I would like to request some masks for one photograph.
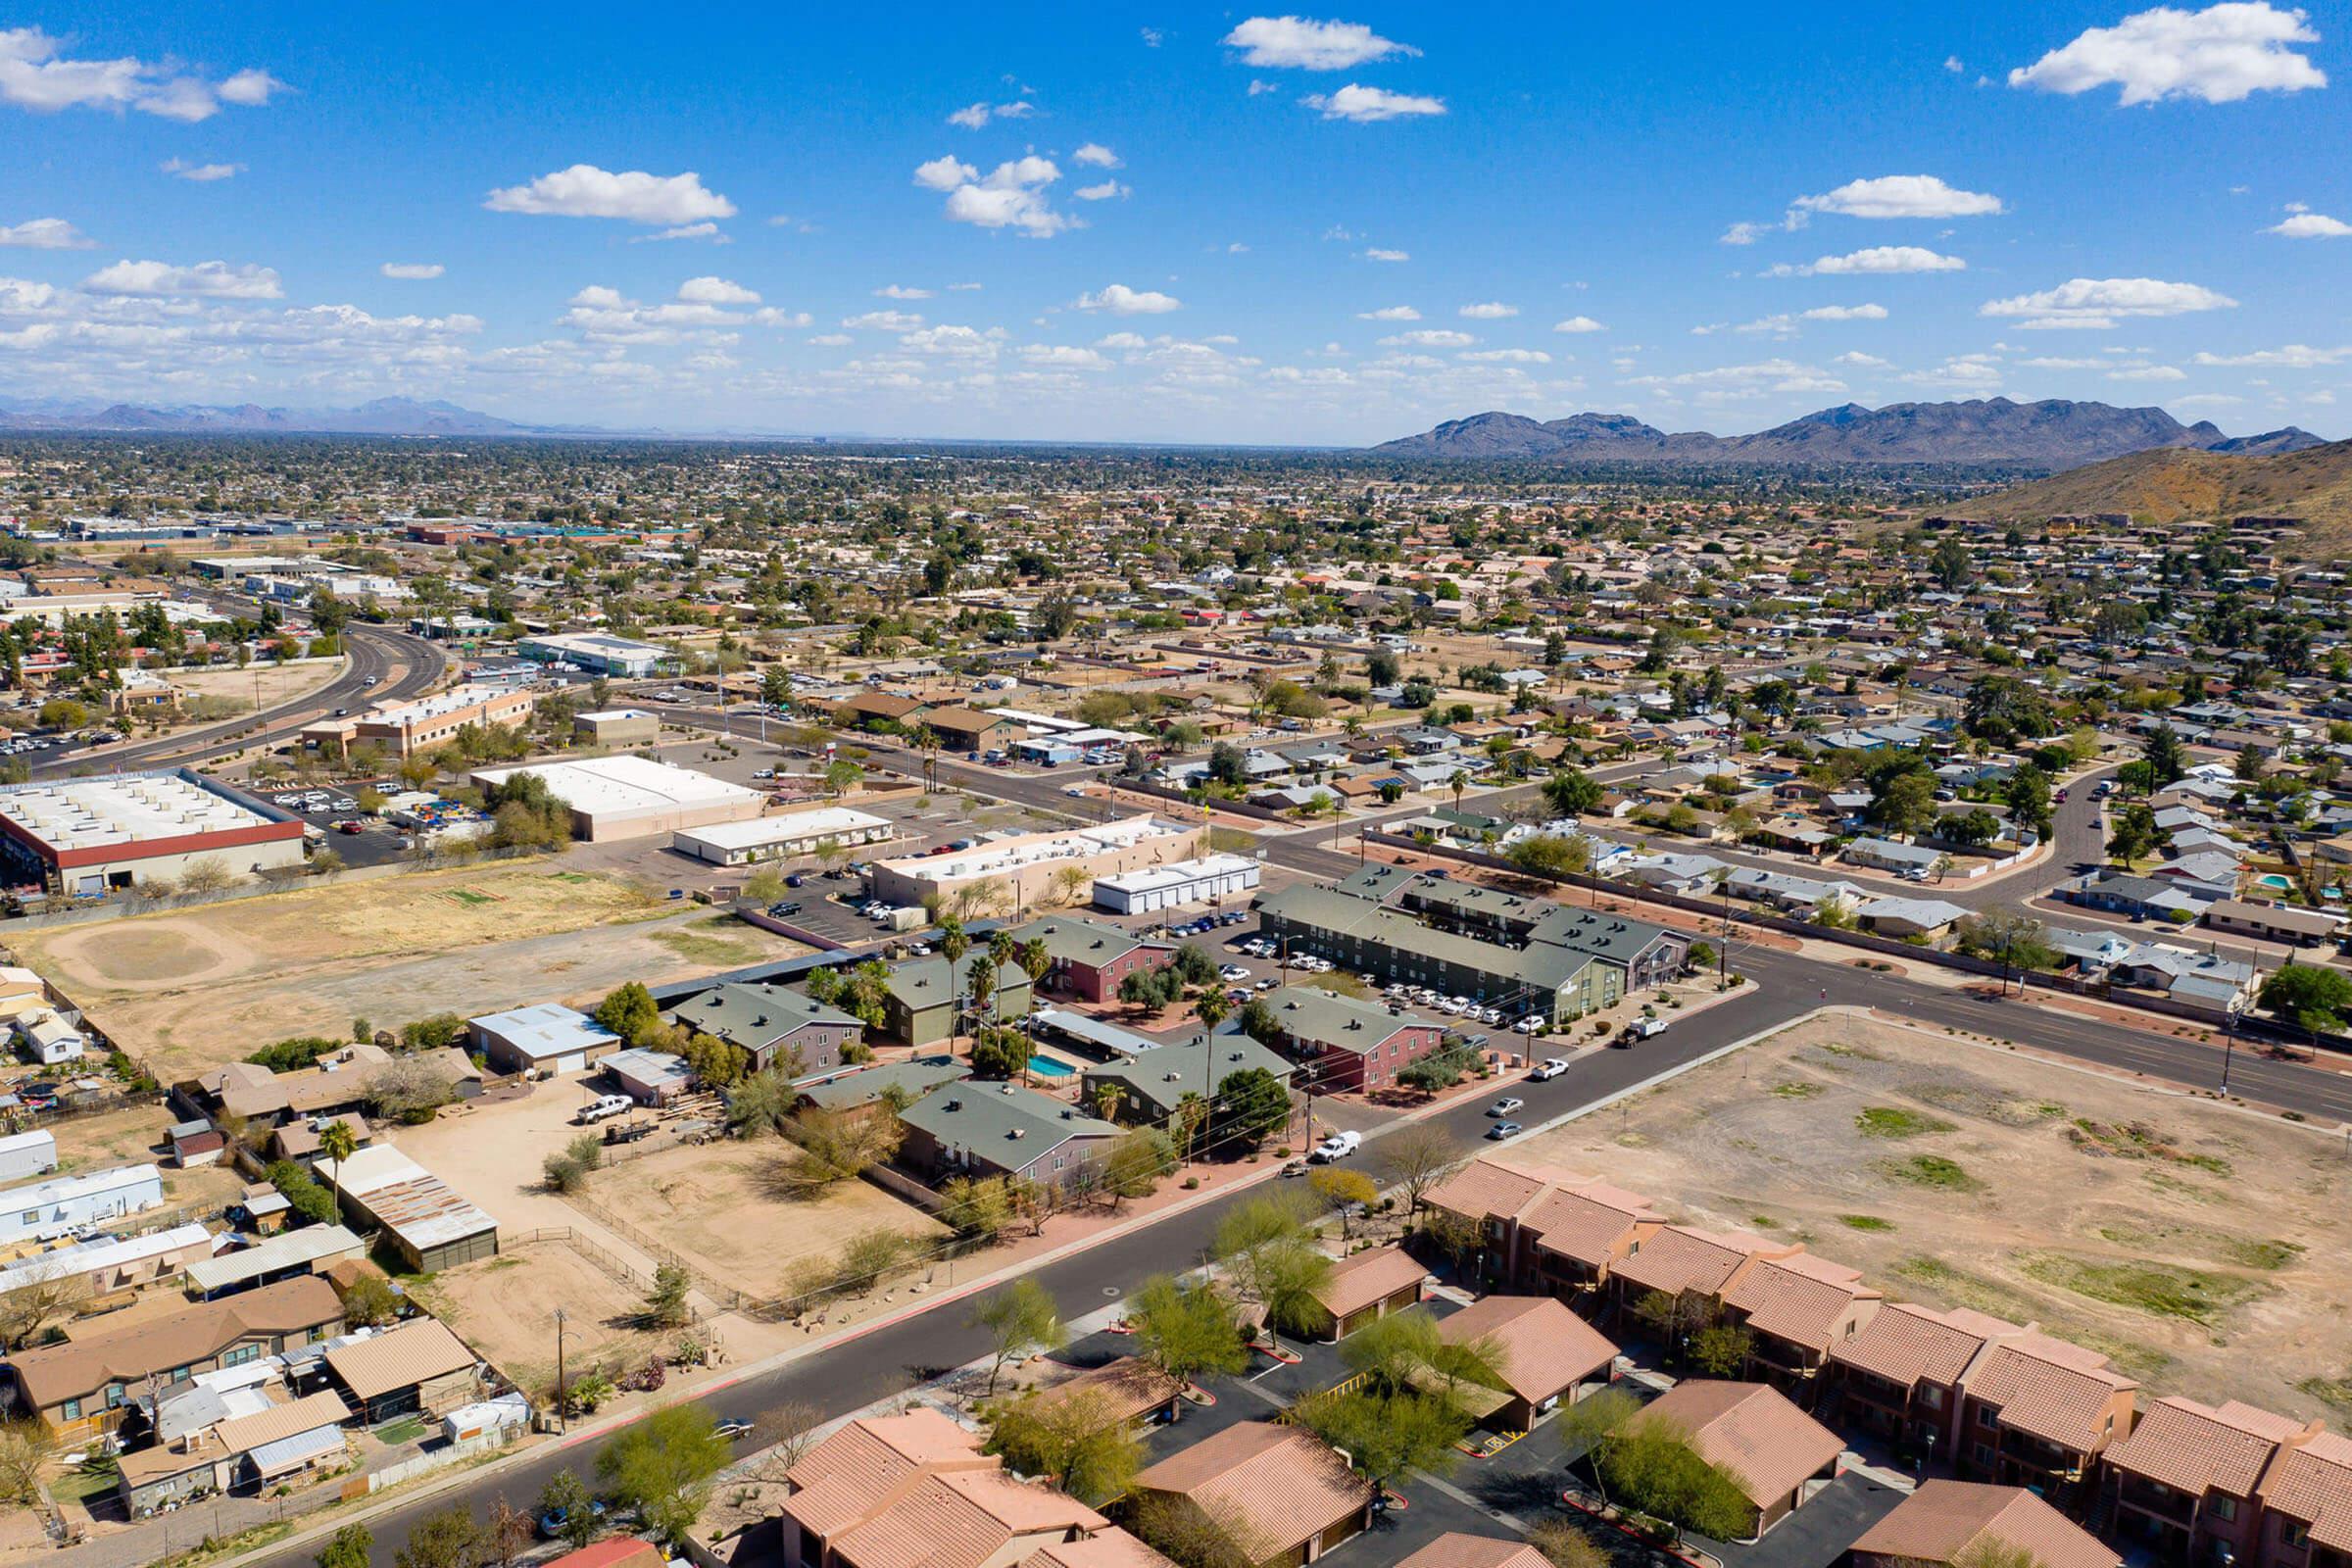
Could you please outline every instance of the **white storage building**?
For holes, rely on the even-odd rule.
[[[622,1048],[620,1038],[588,1015],[559,1004],[545,1003],[468,1020],[475,1044],[491,1066],[510,1073],[541,1068],[561,1075],[580,1072],[605,1055]]]
[[[1094,906],[1121,914],[1146,913],[1246,894],[1259,887],[1260,867],[1253,858],[1222,853],[1191,859],[1138,869],[1097,879],[1092,886]]]
[[[484,789],[522,774],[536,775],[570,808],[574,836],[592,842],[634,838],[758,817],[766,803],[762,793],[707,774],[635,756],[622,755],[474,771],[472,783]]]
[[[0,1138],[0,1182],[20,1181],[43,1174],[57,1167],[58,1158],[54,1135],[45,1129]]]
[[[73,1233],[101,1222],[162,1205],[164,1198],[160,1169],[151,1162],[59,1178],[33,1185],[0,1190],[0,1243],[28,1239],[45,1240]]]
[[[738,865],[768,859],[808,855],[828,840],[844,849],[888,841],[895,834],[894,824],[887,818],[844,808],[819,808],[674,832],[672,849],[715,864]]]

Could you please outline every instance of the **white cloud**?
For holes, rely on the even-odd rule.
[[[1359,123],[1379,122],[1403,118],[1444,116],[1447,111],[1442,98],[1397,93],[1382,88],[1351,83],[1329,95],[1308,95],[1301,100],[1309,107],[1318,110],[1326,120],[1343,120]]]
[[[983,288],[983,284],[976,282],[955,282],[947,285],[950,292],[967,291],[979,291]]]
[[[998,165],[984,179],[976,179],[976,171],[952,159],[936,160],[917,169],[916,183],[935,189],[948,188],[945,215],[951,220],[989,228],[1016,227],[1033,237],[1045,237],[1078,225],[1077,221],[1051,209],[1043,188],[1060,178],[1059,169],[1050,160],[1032,155]]]
[[[40,218],[10,225],[0,225],[0,247],[11,247],[53,250],[93,248],[95,243],[82,234],[70,221],[55,218]]]
[[[1035,367],[1095,370],[1110,368],[1110,362],[1095,349],[1066,345],[1033,345],[1023,346],[1019,351],[1020,358],[1026,363]]]
[[[1130,331],[1122,331],[1109,334],[1098,340],[1095,346],[1099,348],[1125,351],[1143,350],[1149,346],[1149,340],[1141,335]]]
[[[1874,320],[1886,319],[1888,312],[1882,306],[1871,302],[1856,306],[1832,306],[1818,307],[1801,313],[1801,319],[1822,321]]]
[[[191,182],[214,182],[227,179],[242,172],[246,166],[232,163],[190,164],[175,156],[159,166],[161,172]]]
[[[1924,386],[1964,391],[1984,391],[1998,385],[2003,379],[2003,372],[1990,355],[1975,354],[1948,358],[1935,369],[1910,373],[1901,379]]]
[[[2352,358],[2352,346],[2326,349],[2300,344],[2289,344],[2278,349],[2257,351],[2231,356],[2222,356],[2202,351],[2193,357],[2193,363],[2201,367],[2269,368],[2309,368],[2339,365]]]
[[[1965,270],[1965,261],[1918,246],[1879,246],[1836,256],[1822,256],[1811,263],[1795,266],[1782,264],[1767,270],[1766,276],[1915,273]]]
[[[1661,389],[1693,388],[1712,401],[1758,397],[1768,394],[1807,394],[1843,392],[1846,384],[1817,368],[1782,359],[1670,374],[1630,377],[1627,384]]]
[[[2186,372],[2173,367],[2158,365],[2119,368],[2108,372],[2106,379],[2121,382],[2164,382],[2186,380]]]
[[[1382,37],[1363,24],[1337,21],[1313,21],[1295,16],[1250,18],[1235,27],[1221,40],[1226,46],[1243,50],[1242,61],[1250,66],[1272,69],[1292,68],[1318,71],[1337,71],[1395,55],[1418,56],[1418,49]]]
[[[36,27],[0,29],[0,100],[36,112],[52,113],[74,107],[136,111],[186,122],[202,122],[219,113],[223,102],[246,107],[262,105],[284,85],[265,72],[247,69],[218,82],[208,81],[168,62],[151,63],[132,57],[84,61],[61,56],[62,42]]]
[[[688,279],[678,288],[676,297],[682,302],[719,306],[755,305],[760,303],[760,294],[735,282],[713,275],[705,275]]]
[[[523,184],[492,191],[483,205],[491,211],[548,216],[616,219],[649,225],[696,225],[706,220],[735,217],[738,210],[730,200],[706,188],[695,172],[662,177],[642,172],[612,172],[588,164],[578,164]]]
[[[1719,238],[1721,244],[1740,246],[1751,245],[1762,235],[1773,230],[1777,225],[1748,221],[1739,221],[1731,224]]]
[[[250,264],[234,267],[216,260],[189,267],[175,267],[162,262],[125,260],[100,270],[85,279],[81,287],[94,294],[162,298],[277,299],[283,295],[280,280],[274,270]]]
[[[719,229],[715,222],[705,221],[696,223],[672,226],[653,233],[631,236],[630,244],[685,241],[706,241],[715,244],[732,244],[732,238]]]
[[[1421,313],[1409,305],[1398,305],[1357,314],[1357,319],[1381,321],[1413,321],[1421,319]]]
[[[2352,236],[2352,224],[2325,215],[2299,210],[2280,222],[2268,228],[2266,232],[2296,239],[2317,238],[2332,238]]]
[[[1382,346],[1444,349],[1466,348],[1476,343],[1477,339],[1468,333],[1450,329],[1421,329],[1380,338]]]
[[[905,332],[923,325],[924,318],[919,315],[889,310],[866,313],[844,318],[840,324],[845,328],[894,331]]]
[[[893,283],[872,290],[874,297],[905,301],[917,301],[932,298],[932,290]]]
[[[1543,351],[1514,348],[1467,352],[1457,356],[1460,360],[1470,363],[1525,364],[1549,364],[1552,356]]]
[[[962,184],[978,180],[978,170],[949,154],[919,165],[914,172],[913,180],[918,186],[937,191],[950,191]]]
[[[1943,64],[1943,69],[1948,73],[1956,74],[1964,74],[1966,69],[1964,62],[1958,56],[1947,56]]]
[[[1034,105],[1026,101],[1018,101],[994,105],[984,102],[974,103],[952,113],[947,118],[948,122],[967,129],[979,129],[986,125],[992,118],[1015,120],[1029,118],[1034,112]]]
[[[1409,252],[1394,249],[1368,248],[1363,254],[1365,259],[1383,263],[1404,263],[1410,261]]]
[[[1856,351],[1838,355],[1832,363],[1855,368],[1878,369],[1890,368],[1890,362],[1868,354]]]
[[[1559,333],[1586,334],[1606,330],[1604,325],[1589,316],[1578,315],[1554,323],[1552,330]]]
[[[1984,317],[2018,318],[2021,328],[2039,329],[2066,328],[2108,329],[2118,318],[2168,317],[2235,307],[2236,301],[2199,285],[2145,278],[2074,279],[2052,289],[1987,302],[1979,311]]]
[[[2193,98],[2211,104],[2240,101],[2255,91],[2294,92],[2327,85],[2326,74],[2289,46],[2318,42],[2303,10],[2279,10],[2262,0],[2228,0],[2194,12],[2163,6],[2131,16],[2112,27],[2093,27],[2032,65],[2009,72],[2009,85],[2071,95],[2108,85],[2119,86],[2122,105],[2153,104],[2174,97]]]
[[[909,332],[900,338],[900,344],[905,348],[929,355],[970,360],[994,360],[999,347],[992,337],[969,326],[942,324]]]
[[[807,340],[810,345],[828,347],[841,347],[849,345],[855,341],[849,334],[835,332],[813,335]]]
[[[1091,202],[1124,198],[1131,195],[1131,187],[1114,180],[1106,180],[1097,184],[1075,188],[1072,193],[1075,198]]]
[[[1996,214],[2004,209],[1996,196],[1955,188],[1935,175],[1913,174],[1856,179],[1824,194],[1798,198],[1793,205],[1797,211],[1830,213],[1865,219],[1938,219]]]
[[[1106,169],[1115,169],[1121,167],[1121,161],[1112,150],[1101,144],[1090,142],[1078,147],[1072,155],[1073,161],[1080,164]]]
[[[442,264],[408,264],[386,262],[379,269],[380,274],[388,279],[407,280],[427,280],[436,279],[444,275],[445,268]]]
[[[1112,283],[1097,293],[1083,293],[1075,303],[1075,308],[1084,311],[1105,311],[1118,316],[1152,315],[1169,313],[1179,309],[1181,302],[1163,292],[1135,290],[1123,284]]]
[[[1458,314],[1462,318],[1476,319],[1499,319],[1513,318],[1520,314],[1518,307],[1498,302],[1486,302],[1466,305],[1459,309]]]

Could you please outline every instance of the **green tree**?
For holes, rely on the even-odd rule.
[[[640,1047],[650,1041],[662,1025],[659,1007],[645,985],[631,980],[615,989],[600,1002],[593,1014],[597,1022],[633,1047]]]
[[[1544,799],[1556,814],[1562,816],[1577,816],[1595,810],[1603,798],[1604,788],[1588,773],[1577,769],[1567,769],[1546,780],[1543,788]]]
[[[1717,1324],[1701,1329],[1690,1337],[1688,1357],[1693,1366],[1710,1377],[1723,1378],[1736,1376],[1746,1365],[1755,1346],[1753,1332],[1743,1326]]]
[[[1290,1096],[1283,1083],[1266,1068],[1250,1068],[1230,1073],[1218,1083],[1212,1106],[1215,1138],[1221,1146],[1229,1139],[1255,1149],[1288,1125],[1291,1112]]]
[[[2142,757],[2151,770],[2152,788],[2161,789],[2185,775],[2190,764],[2185,747],[2178,733],[2167,723],[2150,732],[2143,745]]]
[[[1308,1396],[1296,1407],[1296,1419],[1336,1447],[1347,1450],[1357,1470],[1384,1492],[1410,1469],[1440,1474],[1452,1468],[1459,1456],[1457,1446],[1473,1427],[1472,1418],[1445,1398],[1418,1393],[1324,1393]]]
[[[1591,841],[1583,836],[1536,833],[1522,839],[1508,848],[1507,857],[1514,866],[1534,876],[1562,880],[1587,873],[1591,863]]]
[[[692,1281],[688,1270],[678,1265],[664,1262],[657,1265],[653,1286],[646,1295],[643,1315],[649,1325],[662,1328],[676,1328],[691,1320],[691,1308],[687,1299]]]
[[[428,1515],[412,1527],[406,1543],[394,1557],[397,1568],[480,1568],[487,1558],[482,1533],[470,1509],[461,1503]]]
[[[2335,968],[2288,962],[2273,973],[2262,986],[2258,1002],[2266,1010],[2315,1032],[2331,1031],[2341,1028],[2347,1008],[2352,1008],[2352,979]]]
[[[1205,1283],[1187,1289],[1165,1274],[1148,1279],[1130,1299],[1128,1322],[1135,1339],[1137,1355],[1166,1374],[1189,1385],[1205,1373],[1238,1374],[1250,1365],[1250,1355],[1232,1304],[1214,1285]]]
[[[728,1442],[716,1432],[712,1417],[704,1405],[689,1402],[664,1406],[620,1433],[598,1456],[597,1470],[612,1497],[622,1505],[636,1510],[648,1530],[666,1541],[682,1540],[708,1502],[712,1480],[731,1457]]]
[[[356,1523],[339,1528],[314,1558],[318,1568],[368,1568],[373,1537],[366,1525]]]
[[[1111,1197],[1114,1210],[1124,1200],[1147,1198],[1156,1190],[1157,1182],[1177,1168],[1173,1148],[1166,1134],[1155,1128],[1138,1127],[1116,1138],[1102,1158],[1102,1186]]]
[[[575,1470],[565,1466],[554,1472],[540,1491],[535,1506],[539,1517],[559,1520],[557,1535],[575,1550],[594,1543],[600,1531],[600,1523],[592,1505],[592,1498],[588,1489]]]
[[[992,1358],[987,1390],[992,1396],[1004,1362],[1027,1353],[1056,1348],[1066,1343],[1068,1335],[1051,1292],[1035,1279],[1023,1278],[982,1298],[973,1309],[969,1321],[989,1335]]]
[[[1132,1424],[1113,1409],[1101,1390],[1079,1390],[1054,1396],[1033,1391],[989,1414],[989,1434],[983,1451],[1004,1456],[1009,1467],[1023,1474],[1052,1477],[1064,1492],[1090,1506],[1100,1507],[1125,1494],[1143,1463],[1144,1447]]]

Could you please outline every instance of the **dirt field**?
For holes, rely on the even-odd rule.
[[[2026,1322],[2103,1352],[2155,1395],[2177,1393],[2213,1403],[2234,1397],[2299,1416],[2352,1414],[2352,1322],[2339,1305],[2352,1286],[2352,1169],[2342,1137],[1873,1020],[1839,1016],[1809,1023],[1515,1149],[1517,1156],[1601,1174],[1700,1224],[1804,1241],[1811,1250],[1858,1268],[1890,1298],[1968,1306]]]
[[[764,1193],[760,1173],[789,1148],[779,1139],[677,1148],[612,1166],[591,1178],[593,1200],[643,1227],[716,1280],[760,1297],[781,1296],[796,1265],[808,1258],[837,1253],[850,1239],[871,1230],[890,1230],[928,1241],[946,1237],[946,1229],[923,1212],[860,1180],[841,1184],[814,1202],[786,1202]]]
[[[514,1248],[495,1257],[438,1273],[422,1290],[433,1312],[519,1387],[535,1392],[554,1386],[557,1357],[555,1309],[564,1309],[564,1357],[572,1376],[594,1366],[613,1371],[640,1366],[648,1358],[676,1345],[678,1334],[641,1331],[635,1323],[644,1296],[562,1242],[547,1242]]]
[[[260,705],[266,709],[292,700],[329,684],[345,672],[346,661],[336,659],[250,666],[242,671],[232,667],[172,672],[167,678],[192,695],[220,697],[245,705],[246,710],[252,710],[258,688]]]
[[[445,1009],[470,1015],[543,1000],[592,1000],[624,980],[663,981],[796,954],[799,946],[740,923],[714,930],[708,909],[680,911],[618,878],[563,869],[537,860],[405,875],[236,901],[190,911],[105,922],[29,935],[17,943],[20,960],[52,978],[122,1045],[167,1079],[243,1056],[265,1042],[308,1032],[341,1036],[356,1015],[387,1028]]]

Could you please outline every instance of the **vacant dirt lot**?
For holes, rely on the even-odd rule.
[[[834,1254],[852,1238],[876,1230],[892,1231],[927,1242],[946,1237],[946,1229],[922,1211],[860,1180],[839,1184],[814,1202],[795,1202],[768,1196],[761,1173],[788,1154],[789,1145],[774,1139],[681,1147],[608,1167],[590,1180],[593,1200],[661,1239],[712,1278],[761,1298],[781,1297],[796,1266],[805,1260]]]
[[[555,1311],[560,1305],[565,1311],[564,1357],[571,1376],[596,1366],[611,1372],[641,1366],[649,1357],[675,1347],[678,1334],[642,1331],[636,1324],[644,1297],[563,1242],[548,1242],[515,1247],[499,1256],[438,1273],[423,1290],[433,1312],[520,1388],[537,1393],[555,1385],[557,1356]]]
[[[537,1001],[593,999],[625,980],[664,981],[799,953],[797,945],[734,921],[718,931],[708,908],[680,911],[621,880],[533,860],[395,876],[234,901],[195,910],[78,926],[27,936],[17,943],[21,959],[55,980],[116,1039],[167,1080],[244,1055],[268,1041],[310,1032],[341,1036],[359,1015],[383,1028],[444,1010],[471,1015]]]
[[[1890,1298],[1990,1311],[2099,1349],[2156,1394],[2178,1393],[2214,1403],[2232,1396],[2302,1416],[2352,1414],[2352,1321],[2339,1306],[2352,1283],[2352,1171],[2341,1133],[2331,1135],[1863,1017],[1841,1016],[1803,1024],[1629,1102],[1530,1141],[1519,1155],[1602,1174],[1701,1224],[1804,1241],[1813,1251],[1856,1267]]]

